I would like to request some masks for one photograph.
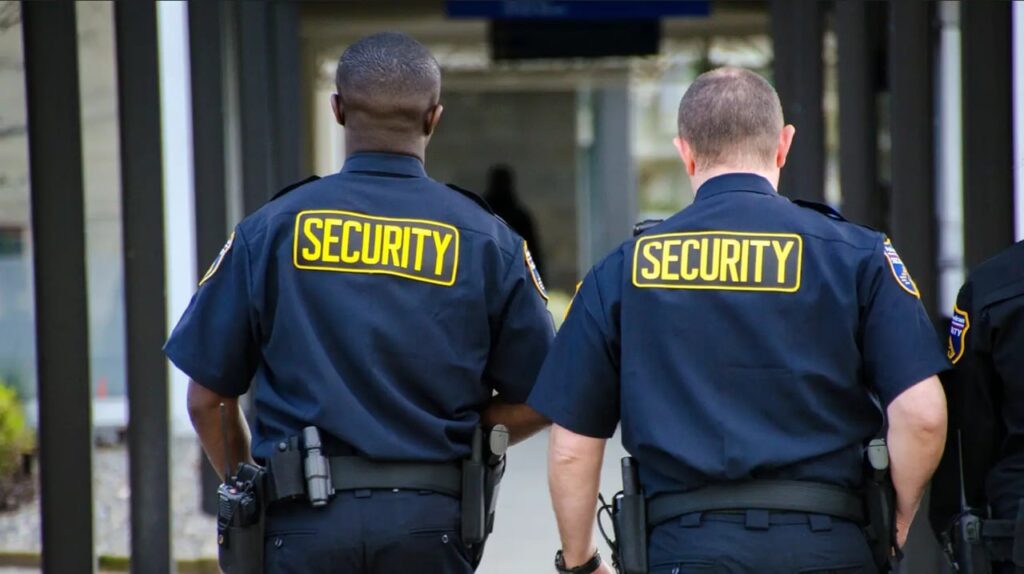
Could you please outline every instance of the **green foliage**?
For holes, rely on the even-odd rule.
[[[34,449],[34,436],[32,431],[26,423],[23,409],[17,397],[15,390],[0,381],[0,478],[10,476],[19,468],[22,455]]]

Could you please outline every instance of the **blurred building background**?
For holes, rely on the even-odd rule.
[[[907,262],[936,321],[949,311],[966,270],[1024,234],[1024,94],[1024,7],[1012,3],[800,1],[535,1],[405,0],[397,2],[178,2],[122,4],[95,2],[43,7],[0,1],[0,381],[16,389],[33,427],[39,427],[41,472],[55,474],[84,461],[94,487],[51,496],[65,513],[84,514],[94,533],[48,530],[46,498],[0,516],[0,566],[18,555],[70,544],[52,568],[95,556],[146,552],[145,572],[162,572],[170,554],[183,560],[213,556],[212,521],[201,512],[199,456],[184,409],[185,377],[139,347],[138,325],[173,326],[193,292],[198,273],[214,258],[234,224],[292,181],[338,170],[344,159],[343,129],[334,124],[328,105],[337,58],[348,44],[382,29],[408,32],[430,48],[443,66],[445,118],[428,151],[427,168],[434,178],[484,193],[490,168],[503,164],[514,172],[516,192],[535,220],[556,319],[576,282],[590,265],[627,237],[635,220],[667,216],[692,202],[693,192],[672,146],[678,101],[697,74],[720,65],[739,65],[759,71],[776,84],[798,141],[780,190],[784,195],[828,202],[852,219],[889,232]],[[544,481],[544,439],[538,436],[516,452],[498,531],[490,545],[484,573],[548,570],[557,539]],[[43,298],[35,279],[46,275],[32,228],[45,207],[67,210],[84,225],[54,242],[57,256],[84,254],[84,274]],[[80,165],[80,189],[63,187],[63,193],[83,198],[82,204],[41,201],[29,175],[75,175],[67,166]],[[30,158],[30,138],[80,141],[80,157],[47,148]],[[126,208],[156,214],[163,228],[130,229]],[[40,307],[69,310],[49,337],[37,320]],[[82,366],[81,376],[44,376],[40,361]],[[63,106],[77,108],[77,119],[52,126],[41,121]],[[617,490],[617,445],[609,455],[604,492]],[[140,244],[164,255],[138,263],[131,255]],[[63,333],[79,352],[60,353],[51,346]],[[917,572],[933,572],[936,563],[921,549]],[[61,83],[77,90],[58,94],[43,88]],[[176,471],[155,479],[170,460]],[[92,452],[93,436],[109,446]],[[136,407],[129,426],[129,393]],[[154,280],[166,289],[145,292]],[[55,23],[75,33],[61,36]]]

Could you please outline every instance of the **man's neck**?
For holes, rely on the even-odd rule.
[[[749,166],[717,166],[706,169],[697,171],[694,175],[690,177],[692,188],[695,192],[707,181],[717,176],[734,173],[741,173],[757,175],[763,177],[768,180],[777,192],[780,172],[778,169],[768,170],[761,168],[753,168]]]
[[[346,131],[345,138],[345,148],[346,158],[356,153],[385,153],[412,156],[421,161],[425,161],[425,152],[426,146],[425,141],[384,141],[380,138],[364,137]]]

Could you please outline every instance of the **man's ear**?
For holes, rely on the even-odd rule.
[[[441,119],[443,111],[443,107],[441,104],[437,104],[428,111],[425,117],[424,126],[424,134],[426,137],[430,137],[436,129]]]
[[[345,126],[345,116],[342,102],[339,94],[336,93],[331,95],[331,107],[337,122],[341,126]]]
[[[673,143],[677,150],[689,176],[694,176],[696,168],[696,159],[692,148],[687,141],[679,137],[673,138]]]
[[[780,169],[785,165],[789,151],[790,151],[796,130],[793,125],[785,125],[780,134],[779,139],[776,156],[776,167]]]

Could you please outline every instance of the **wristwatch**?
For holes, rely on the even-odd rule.
[[[555,559],[555,565],[556,569],[559,574],[591,574],[599,569],[602,563],[601,557],[599,551],[596,551],[592,558],[583,564],[572,568],[566,568],[565,562],[562,549],[557,551]]]

